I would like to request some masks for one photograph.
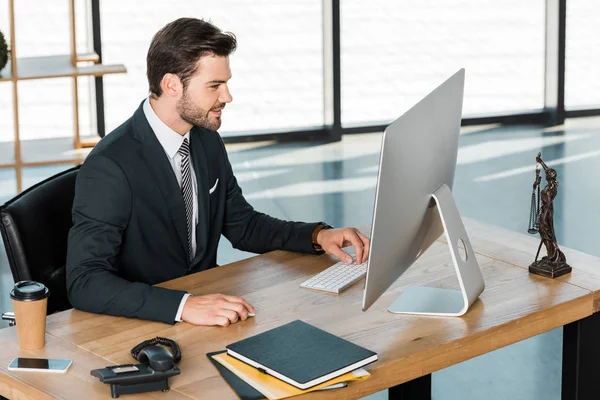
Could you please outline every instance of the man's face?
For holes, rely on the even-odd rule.
[[[177,111],[182,119],[187,123],[215,131],[221,126],[221,117],[222,111],[226,104],[233,100],[228,88],[227,83],[231,77],[231,73],[228,57],[222,57],[211,55],[201,57],[197,64],[197,71],[189,81],[187,88],[183,92],[181,97],[177,103]]]

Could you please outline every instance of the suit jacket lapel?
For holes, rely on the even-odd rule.
[[[145,117],[142,106],[133,115],[134,136],[143,143],[139,151],[151,174],[153,179],[157,184],[163,196],[183,250],[185,255],[185,259],[189,261],[188,252],[187,227],[185,211],[185,207],[182,194],[175,175],[162,146],[156,137]]]
[[[196,228],[196,238],[197,250],[192,265],[193,265],[200,259],[204,257],[208,242],[209,228],[209,209],[210,211],[209,196],[208,167],[207,159],[203,143],[203,133],[199,128],[193,127],[190,133],[191,154],[194,171],[196,176],[198,193],[198,224]]]

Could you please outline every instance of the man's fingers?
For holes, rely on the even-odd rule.
[[[245,306],[243,304],[234,302],[228,302],[228,306],[234,311],[238,314],[241,320],[246,320],[248,317],[248,312],[249,312]]]
[[[235,311],[227,309],[222,309],[218,311],[217,310],[217,315],[222,316],[226,318],[231,322],[229,323],[234,323],[238,321],[239,317],[239,315]]]
[[[354,229],[350,229],[348,235],[345,235],[345,238],[350,241],[350,243],[354,246],[355,250],[356,259],[356,263],[359,264],[363,262],[363,247],[364,247],[363,243],[361,239],[358,235],[356,230]]]
[[[230,324],[230,320],[228,318],[218,315],[220,316],[216,316],[214,320],[216,325],[224,327],[226,327]]]
[[[255,308],[251,305],[245,300],[241,297],[236,296],[224,295],[224,299],[230,302],[242,304],[246,309],[247,311],[251,313],[255,313]]]
[[[343,262],[348,264],[352,263],[352,258],[349,254],[345,252],[339,247],[335,245],[326,250],[328,253],[337,257]]]
[[[243,304],[235,302],[231,302],[224,299],[219,301],[218,300],[217,306],[221,309],[232,311],[236,313],[242,320],[246,320],[248,316],[248,312],[249,312]]]
[[[357,229],[357,233],[363,243],[363,249],[364,249],[362,262],[364,263],[368,259],[369,255],[370,245],[370,239],[365,235],[359,231]]]

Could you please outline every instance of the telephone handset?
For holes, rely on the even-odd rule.
[[[151,346],[145,348],[140,352],[138,360],[143,363],[147,362],[152,370],[163,372],[172,369],[174,365],[173,355],[169,352],[166,348],[158,346]]]

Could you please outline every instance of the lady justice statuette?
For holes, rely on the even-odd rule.
[[[554,214],[553,205],[553,201],[557,194],[558,188],[557,174],[556,170],[547,166],[541,158],[541,153],[538,153],[536,160],[536,177],[533,187],[528,234],[533,234],[540,233],[541,241],[537,251],[535,260],[529,267],[529,272],[535,274],[551,278],[555,278],[571,272],[572,268],[567,264],[565,255],[559,248],[556,238],[553,220]],[[546,187],[540,192],[541,177],[540,174],[540,165],[544,168],[547,183]],[[538,260],[542,244],[546,247],[547,255]]]

